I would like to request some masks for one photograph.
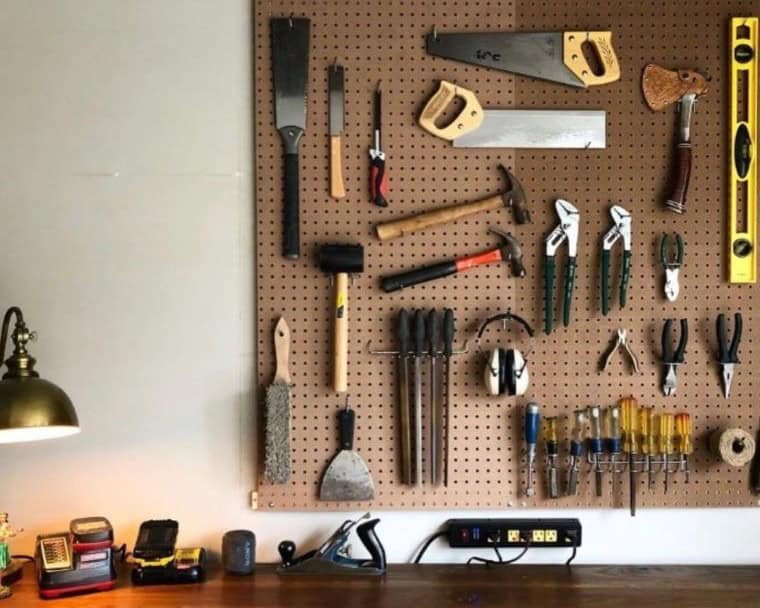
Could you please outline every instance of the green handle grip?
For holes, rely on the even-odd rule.
[[[632,260],[632,251],[624,251],[623,260],[623,265],[620,288],[619,295],[620,306],[621,308],[625,307],[627,296],[627,290],[631,272]]]
[[[571,307],[574,285],[576,266],[576,257],[569,257],[567,261],[565,281],[563,309],[563,323],[565,327],[569,326],[571,317]]]
[[[556,263],[554,256],[546,256],[544,262],[545,295],[544,306],[545,304],[544,330],[547,335],[551,333],[553,328],[553,317],[554,285]]]
[[[609,282],[610,259],[611,254],[609,249],[603,249],[601,259],[601,296],[602,314],[606,316],[609,312],[610,289]]]

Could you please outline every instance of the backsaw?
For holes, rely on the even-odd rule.
[[[359,501],[372,500],[374,496],[374,485],[369,469],[361,457],[353,448],[355,412],[347,406],[338,413],[340,434],[340,450],[333,458],[323,476],[320,491],[320,500],[327,501]]]
[[[310,22],[308,18],[270,18],[271,32],[273,77],[276,127],[281,136],[284,150],[284,197],[283,230],[283,256],[290,259],[297,259],[300,254],[299,213],[299,168],[298,147],[306,126],[306,101],[310,32]]]
[[[580,88],[608,84],[620,80],[620,67],[611,42],[612,33],[608,31],[524,32],[490,32],[440,33],[435,31],[426,36],[426,51],[431,55],[523,75]],[[591,45],[597,56],[602,73],[595,73],[585,56],[583,46],[586,42]]]

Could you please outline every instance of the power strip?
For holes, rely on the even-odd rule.
[[[581,547],[581,525],[579,519],[474,519],[452,519],[447,522],[449,546],[453,548],[493,548],[524,547],[529,540],[531,548]]]

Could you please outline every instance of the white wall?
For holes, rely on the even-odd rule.
[[[103,513],[112,520],[120,540],[132,544],[140,520],[171,515],[180,521],[181,542],[218,548],[224,529],[249,527],[259,534],[259,561],[274,561],[277,541],[317,542],[344,518],[344,514],[257,514],[246,507],[252,483],[253,297],[251,139],[251,10],[245,0],[0,0],[0,244],[3,262],[0,277],[0,305],[20,304],[39,339],[32,349],[43,375],[64,387],[76,403],[82,426],[80,436],[51,442],[0,447],[3,481],[0,505],[25,532],[13,545],[14,552],[31,552],[35,533],[56,531],[74,517]],[[561,512],[582,518],[585,542],[578,560],[591,563],[739,563],[760,561],[760,510],[643,510],[632,520],[624,510]],[[379,530],[392,561],[405,561],[423,536],[455,513],[385,512]],[[462,560],[463,553],[433,548],[429,560]],[[533,552],[527,560],[563,560],[565,552]]]

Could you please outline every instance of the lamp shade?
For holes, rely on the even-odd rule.
[[[11,307],[4,316],[0,341],[0,359],[4,357],[11,317],[16,316],[16,324],[11,336],[14,346],[12,355],[4,362],[8,369],[0,381],[0,444],[48,439],[79,433],[79,424],[74,406],[65,392],[54,384],[41,378],[34,368],[36,362],[26,349],[26,344],[36,336],[25,325],[21,311],[18,307]]]
[[[40,440],[66,436],[80,432],[78,418],[72,402],[63,390],[49,381],[36,377],[19,377],[0,380],[0,443],[8,443]]]

